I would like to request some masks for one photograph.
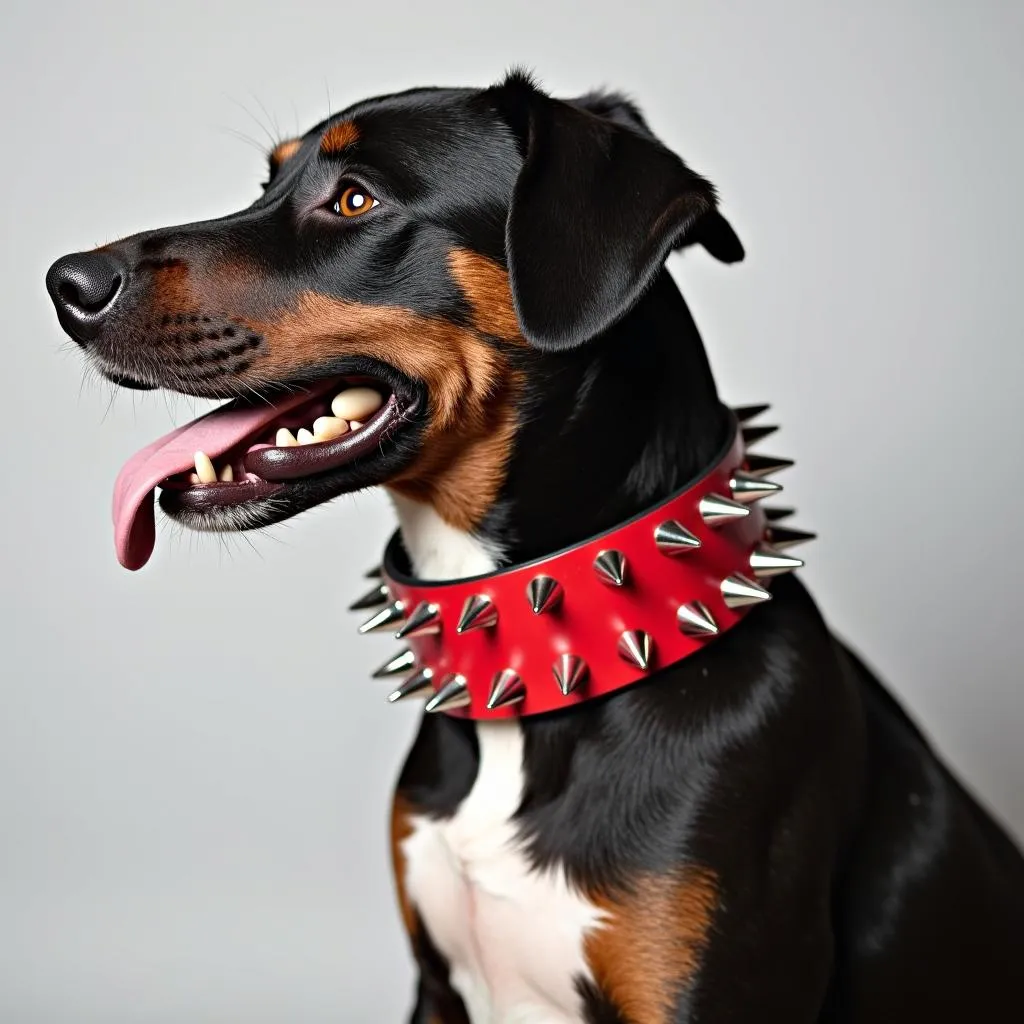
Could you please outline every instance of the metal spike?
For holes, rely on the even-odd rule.
[[[404,617],[404,603],[400,600],[394,602],[376,613],[358,628],[359,634],[364,635],[369,633],[392,628],[395,623],[401,621]]]
[[[741,424],[749,421],[764,413],[770,408],[770,404],[756,404],[758,405],[742,406],[731,409],[733,413]]]
[[[619,551],[612,549],[608,549],[599,552],[594,561],[593,566],[599,577],[602,581],[614,586],[621,586],[625,584],[627,567],[625,556]]]
[[[412,636],[418,636],[439,633],[441,629],[440,611],[437,605],[427,601],[421,601],[413,610],[408,619],[394,634],[396,639],[402,639]]]
[[[662,553],[672,557],[677,557],[688,553],[701,547],[701,540],[675,520],[669,520],[660,524],[655,528],[654,535],[655,544]]]
[[[459,621],[456,627],[456,633],[461,634],[477,629],[494,627],[498,621],[498,608],[491,599],[484,595],[474,595],[467,598],[463,607]]]
[[[390,592],[386,584],[380,583],[367,592],[349,606],[349,611],[359,611],[381,606],[387,603],[390,599]]]
[[[768,522],[778,522],[795,514],[796,509],[785,507],[764,507],[763,511]]]
[[[378,565],[364,573],[364,578],[370,579],[379,578],[383,576],[382,566]]]
[[[739,574],[735,574],[724,579],[721,584],[721,592],[726,606],[735,609],[771,600],[771,593],[755,582]]]
[[[486,705],[488,710],[492,710],[513,705],[522,701],[526,694],[526,687],[519,675],[513,669],[507,668],[497,673],[492,680],[491,689]]]
[[[573,654],[561,654],[552,667],[554,677],[563,695],[567,696],[581,685],[585,680],[588,674],[588,668],[583,659]]]
[[[752,475],[758,477],[768,476],[791,467],[795,464],[793,460],[774,456],[767,456],[748,452],[745,456],[745,464],[747,472]]]
[[[372,678],[385,678],[405,672],[415,667],[416,656],[409,648],[405,648],[378,668],[372,674]]]
[[[563,589],[560,583],[552,577],[544,575],[538,575],[529,582],[526,589],[527,598],[534,614],[541,614],[554,609],[561,601],[563,594]]]
[[[618,653],[626,661],[643,671],[648,671],[653,655],[653,639],[648,633],[638,630],[627,630],[620,635],[617,646]]]
[[[750,557],[750,566],[756,578],[768,578],[790,572],[805,565],[802,560],[785,554],[773,547],[765,545],[754,551]]]
[[[744,444],[748,447],[773,434],[779,429],[777,425],[769,426],[753,426],[741,428],[742,437]]]
[[[772,525],[768,528],[768,537],[772,545],[777,549],[782,550],[817,538],[816,533]]]
[[[683,634],[692,637],[705,637],[717,635],[719,631],[718,625],[712,614],[702,602],[694,601],[680,606],[677,612],[677,623],[680,630]]]
[[[466,678],[460,674],[449,674],[442,679],[441,684],[437,691],[426,703],[426,712],[435,713],[451,710],[468,706],[471,702],[471,696],[468,690],[468,684]]]
[[[730,499],[717,494],[710,494],[702,498],[699,504],[699,511],[706,525],[714,528],[750,515],[750,509],[743,505]]]
[[[387,696],[388,702],[393,703],[413,695],[420,693],[424,690],[430,688],[432,683],[434,672],[429,667],[418,671],[404,681],[393,691]]]
[[[730,480],[730,486],[733,498],[742,504],[750,504],[783,490],[780,484],[737,470],[733,474]]]

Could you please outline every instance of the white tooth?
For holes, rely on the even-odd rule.
[[[360,429],[364,425],[361,421],[357,420],[353,420],[349,422],[349,426],[350,430],[354,431]]]
[[[229,463],[221,470],[219,478],[221,482],[233,482],[234,479],[233,468]]]
[[[346,420],[334,417],[323,416],[316,419],[313,425],[313,434],[317,441],[326,441],[340,436],[349,431],[349,425]]]
[[[189,474],[189,483],[194,485],[198,485],[200,483],[200,479],[197,473],[193,472]]]
[[[354,387],[339,393],[333,400],[331,404],[332,411],[336,417],[363,422],[371,415],[379,409],[383,403],[383,397],[375,390],[365,387]]]
[[[298,442],[290,430],[286,428],[279,428],[276,434],[275,443],[277,447],[283,447],[296,446]]]
[[[215,483],[217,480],[217,473],[210,458],[203,451],[197,451],[194,456],[195,466],[196,472],[201,483],[206,484]]]
[[[297,432],[297,443],[300,445],[305,445],[313,443],[315,440],[314,436],[307,428],[300,428]]]

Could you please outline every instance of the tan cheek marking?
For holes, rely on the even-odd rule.
[[[391,851],[393,871],[399,907],[404,925],[414,948],[417,944],[418,920],[406,890],[406,859],[401,845],[412,832],[412,826],[410,821],[411,807],[403,797],[396,793],[392,803],[391,826]]]
[[[271,153],[270,158],[272,162],[275,166],[279,166],[291,158],[297,153],[301,146],[301,139],[290,139],[282,142],[275,147]]]
[[[522,340],[520,326],[515,313],[507,272],[495,262],[470,250],[454,249],[449,252],[448,261],[451,274],[472,308],[474,327],[481,332],[509,340]]]
[[[410,467],[389,482],[389,486],[411,498],[432,504],[443,519],[458,529],[471,530],[478,526],[496,499],[504,478],[516,425],[515,400],[522,379],[510,369],[504,356],[473,332],[444,320],[421,316],[403,308],[365,305],[305,292],[292,308],[269,322],[249,321],[250,328],[266,337],[269,348],[252,369],[264,379],[275,379],[347,354],[362,354],[380,359],[426,385],[431,405],[431,418],[425,430],[421,455]]]
[[[717,901],[716,876],[709,869],[689,867],[665,876],[642,876],[628,893],[591,895],[592,900],[608,914],[608,921],[587,936],[584,952],[598,986],[615,1004],[623,1018],[641,1024],[669,1024],[677,998],[694,979],[707,943]]]
[[[341,121],[333,124],[327,128],[321,140],[320,147],[321,152],[326,155],[336,155],[358,140],[359,134],[357,126],[352,121]]]

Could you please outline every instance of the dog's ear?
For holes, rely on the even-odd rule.
[[[506,253],[515,308],[526,339],[541,350],[556,351],[572,348],[605,330],[623,316],[641,296],[672,249],[697,242],[727,255],[740,245],[736,236],[717,212],[714,188],[651,135],[637,109],[620,97],[591,95],[574,102],[558,101],[541,92],[525,74],[514,73],[488,93],[517,138],[523,161],[513,192],[506,228]]]

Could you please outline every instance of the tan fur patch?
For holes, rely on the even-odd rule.
[[[419,459],[387,483],[389,487],[415,500],[430,503],[449,524],[466,532],[477,527],[495,501],[504,478],[516,424],[514,400],[521,382],[500,352],[477,335],[446,320],[422,316],[404,308],[360,304],[305,291],[291,308],[269,321],[248,321],[251,328],[267,337],[267,351],[252,368],[263,379],[277,379],[351,353],[375,357],[426,384],[431,408]]]
[[[325,131],[320,144],[320,152],[326,155],[337,155],[357,140],[360,134],[357,127],[352,121],[341,121],[330,125]]]
[[[406,871],[406,859],[401,845],[413,831],[410,821],[412,810],[409,804],[400,794],[396,793],[393,799],[392,805],[390,842],[391,846],[392,866],[399,907],[404,925],[414,948],[417,942],[418,924],[417,916],[407,894],[405,883]]]
[[[670,1024],[675,1003],[696,975],[708,938],[717,902],[716,876],[708,869],[688,866],[672,874],[642,876],[627,892],[591,894],[591,900],[608,914],[608,921],[587,936],[584,953],[600,990],[613,1001],[623,1018],[638,1024]]]
[[[470,250],[456,248],[450,251],[448,256],[449,270],[473,310],[473,324],[478,331],[507,340],[521,340],[520,326],[515,313],[507,272],[495,262]]]
[[[291,139],[279,143],[272,151],[270,155],[270,160],[274,167],[278,167],[294,156],[300,148],[302,143],[300,139]]]

